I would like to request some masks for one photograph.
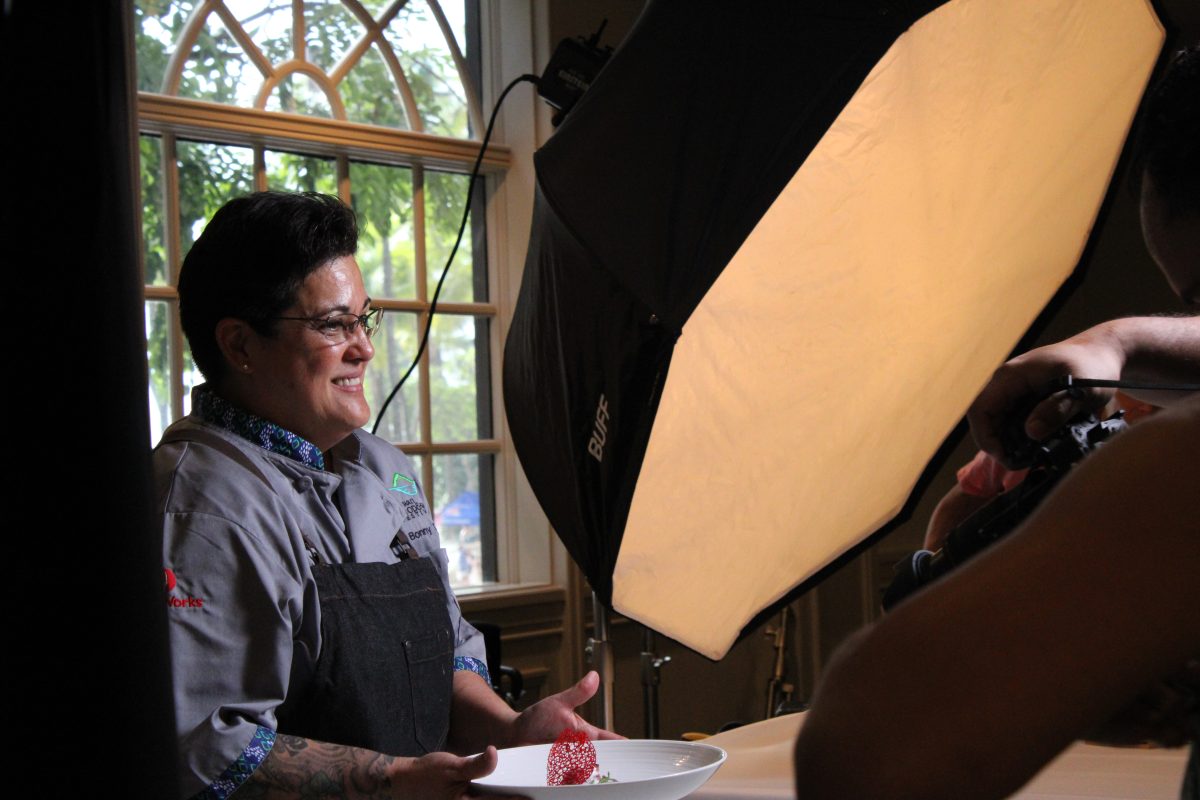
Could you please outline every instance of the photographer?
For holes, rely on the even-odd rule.
[[[896,608],[884,621],[853,636],[831,660],[800,734],[795,751],[797,788],[802,797],[1004,797],[1017,789],[1074,739],[1100,731],[1109,739],[1194,743],[1183,796],[1200,797],[1195,747],[1200,735],[1196,690],[1200,688],[1200,509],[1196,475],[1200,459],[1200,397],[1158,393],[1139,396],[1165,408],[1079,464],[1024,524],[992,548]],[[1035,402],[1049,382],[1069,374],[1077,377],[1196,383],[1200,376],[1200,317],[1119,319],[1014,359],[999,369],[967,414],[978,444],[1003,459],[1000,432],[1013,414]],[[1141,212],[1147,247],[1178,295],[1191,305],[1200,299],[1200,48],[1183,51],[1149,99],[1145,127]],[[1085,406],[1096,409],[1108,399],[1108,392],[1094,390],[1080,398],[1058,393],[1036,404],[1023,425],[1031,438],[1045,438]]]

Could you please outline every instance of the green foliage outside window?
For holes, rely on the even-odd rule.
[[[350,200],[361,226],[358,261],[371,297],[418,300],[414,188],[423,185],[427,299],[431,297],[461,221],[468,177],[429,170],[417,175],[408,167],[351,161],[349,167]],[[336,86],[350,121],[457,137],[470,136],[468,105],[456,65],[425,2],[411,0],[388,26],[384,36],[396,51],[421,117],[410,121],[393,76],[375,43]],[[462,314],[436,317],[428,348],[432,441],[459,442],[490,438],[490,379],[487,373],[489,318]],[[255,190],[255,154],[250,147],[179,139],[176,144],[179,257],[185,254],[216,210],[231,198]],[[187,58],[177,91],[180,97],[252,108],[263,77],[215,12],[208,18]],[[136,0],[135,11],[139,90],[161,94],[174,45],[197,4],[191,0]],[[162,139],[152,134],[140,138],[145,280],[149,287],[171,287],[177,265],[169,264]],[[167,298],[146,301],[147,354],[152,422],[165,427],[170,421],[172,380],[186,393],[197,380],[188,352],[180,354],[185,374],[172,377],[171,334],[176,305]],[[333,69],[366,32],[363,25],[339,0],[305,2],[305,58],[325,71]],[[376,356],[367,375],[367,394],[375,412],[415,355],[419,334],[416,314],[391,311],[375,340]],[[226,5],[272,65],[292,60],[292,3],[288,0],[226,0]],[[329,156],[263,149],[266,183],[272,189],[338,194],[337,163]],[[481,478],[490,481],[491,455],[433,456],[431,500],[438,509],[468,491],[479,492]],[[468,229],[442,292],[441,302],[487,302],[486,270]],[[295,72],[278,84],[265,109],[323,117],[331,116],[331,104],[315,80]],[[378,432],[394,441],[420,441],[420,372],[415,370]],[[460,560],[474,564],[459,582],[479,581],[479,528],[449,531],[474,549]],[[387,3],[367,2],[363,4],[377,17]]]

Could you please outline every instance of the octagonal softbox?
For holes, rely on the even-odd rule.
[[[505,353],[504,394],[516,450],[550,522],[604,603],[714,659],[724,655],[746,622],[881,527],[902,507],[923,469],[985,381],[1074,268],[1083,250],[1165,35],[1147,0],[839,0],[835,2],[653,3],[565,123],[536,157],[538,184],[530,253]]]

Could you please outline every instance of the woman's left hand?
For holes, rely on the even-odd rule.
[[[513,720],[511,745],[515,746],[553,742],[564,729],[585,731],[589,739],[624,739],[620,735],[589,724],[575,712],[575,708],[590,700],[599,688],[598,672],[590,671],[573,686],[561,692],[541,700],[522,712]]]

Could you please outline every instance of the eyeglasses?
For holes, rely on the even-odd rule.
[[[383,309],[375,308],[362,315],[348,314],[338,314],[322,317],[279,317],[275,319],[305,322],[332,343],[340,344],[350,340],[361,326],[366,337],[370,339],[380,326]]]

